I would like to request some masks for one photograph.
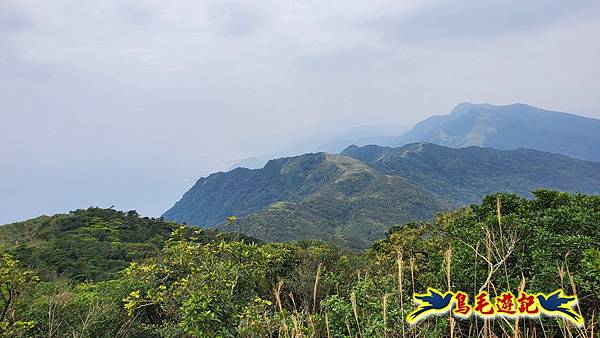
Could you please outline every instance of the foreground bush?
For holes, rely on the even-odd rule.
[[[62,277],[46,279],[38,283],[33,272],[25,269],[10,256],[4,256],[0,283],[4,296],[3,305],[7,314],[2,320],[2,334],[6,336],[95,337],[295,337],[303,336],[342,337],[482,336],[539,337],[565,336],[588,337],[599,331],[597,316],[600,304],[600,197],[539,190],[531,201],[511,194],[489,195],[481,204],[439,215],[433,223],[408,224],[390,229],[386,237],[362,253],[352,253],[318,241],[258,244],[250,239],[179,227],[163,242],[155,255],[135,262],[109,280],[80,282]],[[412,293],[425,291],[427,287],[467,292],[471,297],[480,290],[488,290],[492,296],[504,291],[550,292],[559,288],[580,298],[579,310],[585,319],[584,327],[579,328],[561,319],[545,318],[493,320],[451,318],[447,315],[430,318],[414,326],[406,325],[406,317],[414,308]]]

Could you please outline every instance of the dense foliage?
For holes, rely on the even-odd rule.
[[[45,273],[36,278],[36,273],[58,269],[45,260],[45,265],[26,263],[30,258],[21,253],[21,263],[7,253],[0,262],[0,287],[3,292],[1,303],[6,313],[0,327],[4,336],[95,337],[288,337],[311,336],[331,337],[456,336],[590,336],[599,330],[597,314],[600,307],[600,197],[539,190],[530,201],[513,194],[495,194],[486,197],[481,204],[439,215],[433,223],[412,223],[391,228],[386,237],[361,253],[346,251],[320,241],[260,244],[246,238],[177,226],[152,253],[131,263],[121,272],[99,281],[80,281],[80,274],[75,273],[66,278]],[[504,290],[551,291],[561,287],[569,294],[576,293],[580,300],[579,308],[586,321],[582,329],[555,318],[485,321],[478,319],[456,320],[443,315],[412,326],[405,324],[405,317],[414,307],[410,296],[428,287],[467,291],[471,296],[483,287],[496,294]],[[76,211],[80,220],[90,220],[85,216],[98,215],[101,210]],[[13,242],[18,236],[19,228],[13,225]],[[107,217],[119,212],[104,210]],[[19,290],[9,297],[5,290]]]
[[[33,269],[44,279],[64,278],[74,281],[97,281],[110,279],[127,267],[130,263],[154,256],[161,252],[164,242],[178,225],[159,218],[140,217],[135,211],[126,212],[92,207],[85,210],[78,210],[65,214],[59,214],[51,217],[43,216],[23,222],[10,224],[0,227],[0,249],[8,252],[21,262],[21,264]],[[208,241],[216,231],[210,230],[203,233],[202,241]],[[253,241],[257,241],[244,236],[242,237]],[[231,239],[232,235],[225,237]]]
[[[140,260],[154,255],[160,251],[164,240],[175,227],[159,219],[141,218],[135,211],[123,212],[110,209],[90,208],[50,217],[44,216],[23,222],[6,225],[0,228],[0,242],[3,249],[9,251],[24,264],[33,268],[43,277],[59,276],[78,281],[91,280],[103,280],[113,277],[115,273],[124,269],[130,262]]]

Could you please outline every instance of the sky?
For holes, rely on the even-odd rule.
[[[198,178],[227,168],[248,157],[271,152],[283,146],[319,135],[335,135],[364,125],[409,126],[431,115],[447,113],[462,101],[504,104],[519,102],[600,119],[600,1],[513,0],[313,1],[90,0],[0,0],[0,224],[92,206],[134,209],[146,216],[161,216]]]

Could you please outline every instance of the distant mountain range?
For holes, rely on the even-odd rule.
[[[594,194],[600,193],[600,163],[577,160],[563,155],[524,149],[508,151],[477,147],[455,149],[427,143],[416,143],[397,148],[376,146],[350,146],[340,154],[314,153],[268,161],[264,168],[252,170],[240,168],[227,172],[220,172],[201,179],[170,209],[163,216],[169,220],[239,232],[267,241],[285,241],[310,238],[327,239],[350,248],[362,248],[374,240],[381,238],[390,226],[407,222],[432,219],[436,212],[479,201],[485,195],[499,191],[514,192],[528,197],[533,189],[544,188]],[[235,222],[227,223],[226,218],[232,214],[238,218]]]
[[[309,238],[328,239],[353,248],[361,248],[381,237],[391,225],[431,219],[437,212],[480,201],[483,196],[496,192],[512,192],[528,197],[533,189],[546,188],[572,192],[600,193],[600,163],[591,161],[600,161],[600,120],[545,110],[523,104],[500,105],[461,103],[448,115],[433,116],[415,125],[413,129],[399,136],[390,138],[391,128],[383,128],[380,134],[370,128],[354,133],[345,133],[317,147],[335,152],[353,139],[363,145],[373,140],[381,145],[349,146],[337,155],[324,152],[270,160],[263,168],[254,170],[239,168],[202,178],[163,216],[170,220],[240,232],[267,241],[295,240]],[[238,217],[232,224],[224,221],[232,214]]]
[[[563,154],[575,158],[594,161],[600,161],[600,120],[561,112],[550,111],[523,104],[514,104],[502,106],[483,104],[461,103],[448,115],[433,116],[415,125],[413,129],[396,139],[393,144],[397,146],[415,142],[428,142],[450,147],[459,147],[478,146],[506,150],[525,148]]]

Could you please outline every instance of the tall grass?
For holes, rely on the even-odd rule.
[[[421,264],[417,254],[396,249],[388,261],[393,270],[384,272],[382,277],[365,270],[356,271],[354,284],[376,281],[374,293],[378,298],[372,297],[368,292],[351,285],[348,289],[338,290],[337,295],[348,302],[341,305],[323,307],[323,301],[329,297],[326,288],[321,288],[321,282],[327,272],[327,267],[322,263],[317,264],[312,287],[312,297],[303,308],[298,309],[292,291],[288,296],[287,307],[281,297],[284,287],[282,280],[273,287],[274,309],[279,319],[272,322],[277,328],[272,336],[281,337],[403,337],[500,337],[504,338],[555,337],[567,337],[586,338],[599,337],[595,311],[584,327],[579,328],[562,319],[544,318],[523,319],[498,317],[493,320],[476,318],[458,319],[450,313],[443,316],[434,316],[410,327],[405,321],[406,315],[415,308],[408,300],[424,286],[417,280],[428,277],[422,275],[417,264]],[[491,300],[505,290],[498,290],[497,285],[500,280],[509,285],[507,262],[514,254],[515,246],[519,239],[511,225],[505,223],[499,198],[496,205],[496,217],[497,223],[482,229],[481,240],[477,245],[471,246],[473,259],[486,267],[483,271],[484,276],[476,276],[479,272],[475,269],[472,290],[487,291]],[[440,259],[440,269],[443,273],[443,282],[448,291],[456,291],[453,279],[457,273],[452,269],[455,262],[455,251],[450,244]],[[557,266],[557,275],[564,290],[568,290],[575,296],[578,292],[575,278],[566,264]],[[518,295],[526,289],[528,282],[523,275],[517,287]],[[384,283],[390,279],[389,285]]]

